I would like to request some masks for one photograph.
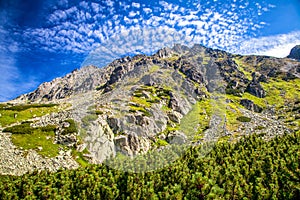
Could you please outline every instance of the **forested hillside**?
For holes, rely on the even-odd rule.
[[[26,174],[20,177],[14,176],[1,176],[0,183],[0,199],[286,199],[300,199],[300,147],[300,132],[276,137],[266,141],[263,134],[246,137],[235,143],[222,142],[217,144],[207,156],[200,156],[200,146],[190,148],[186,154],[169,166],[157,171],[136,174],[114,170],[105,165],[92,165],[74,170],[68,170],[51,173],[44,171],[40,173]],[[124,166],[134,162],[130,160],[123,162]]]

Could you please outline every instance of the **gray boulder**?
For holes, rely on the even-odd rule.
[[[257,112],[258,113],[262,112],[263,109],[259,106],[255,104],[254,103],[253,101],[246,99],[242,99],[240,102],[241,106],[242,105],[247,109],[251,111]]]

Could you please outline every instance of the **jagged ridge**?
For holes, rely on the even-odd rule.
[[[59,129],[56,134],[57,141],[69,143],[72,137],[71,147],[75,147],[80,151],[88,149],[90,162],[98,163],[119,152],[132,156],[155,149],[163,149],[164,145],[188,143],[197,144],[209,140],[217,140],[221,137],[234,140],[241,135],[253,132],[265,132],[269,136],[295,130],[298,125],[299,90],[294,90],[291,85],[299,83],[299,62],[288,58],[282,59],[264,56],[250,56],[234,55],[223,51],[211,49],[200,45],[195,45],[191,48],[181,45],[176,45],[172,48],[163,48],[152,56],[140,55],[132,57],[126,57],[116,60],[104,68],[89,66],[76,70],[62,78],[58,78],[48,83],[44,83],[31,93],[23,95],[14,101],[18,102],[22,101],[41,102],[64,102],[72,104],[73,108],[68,110],[80,126],[79,132],[68,136],[61,136],[61,123],[68,119],[61,117],[57,120],[55,116],[44,117],[37,124],[44,126],[56,121],[56,125]],[[289,91],[277,93],[280,83],[289,90],[296,91],[293,98]],[[272,95],[277,98],[286,95],[286,99],[274,102]],[[78,145],[79,140],[73,139],[81,134],[83,144]],[[290,115],[298,122],[285,122]],[[285,112],[289,112],[289,116],[280,116]],[[247,123],[237,121],[246,119]],[[279,121],[278,116],[283,117]]]

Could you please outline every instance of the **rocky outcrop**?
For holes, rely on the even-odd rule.
[[[36,121],[31,124],[32,127],[43,127],[49,125],[63,126],[62,122],[63,123],[66,119],[68,119],[72,118],[72,113],[69,111],[61,111],[59,112],[55,112],[45,115],[41,117]]]
[[[63,77],[57,78],[50,82],[46,82],[42,84],[34,91],[24,95],[22,95],[15,100],[18,101],[24,102],[29,101],[34,102],[43,101],[50,101],[67,98],[73,95],[87,92],[95,89],[95,87],[102,84],[107,80],[107,76],[111,73],[110,68],[107,68],[103,74],[103,69],[93,66],[86,66],[79,70],[77,69]]]
[[[265,91],[264,90],[259,81],[266,81],[264,76],[260,76],[260,74],[258,73],[253,72],[252,75],[252,80],[248,85],[245,91],[255,96],[260,98],[264,98],[266,95]]]
[[[300,60],[300,45],[297,45],[291,49],[290,54],[286,57],[290,58]]]
[[[173,52],[174,53],[172,49],[166,47],[158,51],[155,55],[159,57],[160,58],[166,58],[172,56]]]
[[[115,137],[114,142],[115,140],[115,143],[116,151],[121,152],[126,155],[128,156],[132,156],[145,153],[150,150],[151,144],[148,138],[143,137],[135,135],[135,133],[133,133],[126,135],[122,135]]]
[[[105,119],[101,117],[99,117],[96,121],[92,122],[86,129],[85,131],[87,136],[84,139],[85,144],[87,145],[86,147],[90,153],[89,157],[91,163],[100,163],[104,161],[106,159],[115,156],[116,153],[115,148],[114,138],[114,134],[112,130]]]
[[[266,95],[266,94],[263,88],[259,82],[254,81],[250,83],[247,87],[245,91],[255,96],[260,98],[264,98]]]
[[[251,111],[259,113],[262,112],[263,109],[259,106],[255,104],[254,103],[253,101],[246,99],[242,99],[240,102],[240,104],[246,108],[247,109]]]
[[[179,131],[175,131],[170,133],[169,133],[166,139],[166,141],[170,144],[175,144],[180,145],[184,144],[188,142],[188,140],[187,136],[183,133]]]

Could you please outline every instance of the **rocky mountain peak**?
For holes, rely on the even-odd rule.
[[[33,102],[46,101],[50,101],[58,99],[63,99],[69,97],[74,94],[83,93],[88,91],[94,89],[94,87],[100,84],[103,79],[103,75],[100,68],[93,66],[85,66],[80,69],[76,69],[69,73],[63,77],[56,78],[49,82],[42,83],[37,89],[32,92],[20,96],[14,101],[29,101]]]
[[[298,60],[300,60],[300,45],[296,45],[296,46],[292,48],[289,55],[288,54],[288,58],[292,58]]]
[[[31,102],[30,107],[36,108],[37,103],[43,102],[42,106],[61,105],[70,105],[70,107],[64,107],[57,113],[53,112],[48,115],[31,119],[25,122],[32,127],[39,128],[49,126],[55,129],[55,143],[64,145],[68,148],[76,148],[79,152],[85,149],[89,153],[84,156],[92,163],[101,163],[106,159],[119,153],[130,156],[134,156],[154,150],[160,151],[169,145],[185,143],[195,145],[208,141],[217,141],[220,137],[235,140],[242,135],[253,133],[264,133],[269,136],[291,132],[291,129],[299,129],[300,118],[299,111],[300,90],[294,85],[299,84],[298,76],[300,65],[299,61],[285,58],[273,58],[265,56],[246,56],[230,54],[224,51],[207,48],[201,45],[187,46],[177,44],[172,48],[163,48],[151,56],[143,55],[129,56],[115,60],[105,67],[86,66],[75,70],[65,76],[42,84],[34,91],[19,97],[15,102]],[[13,120],[19,123],[18,114],[22,115],[16,111]],[[2,110],[6,111],[12,105],[5,105]],[[65,134],[68,127],[72,127],[71,131]]]

